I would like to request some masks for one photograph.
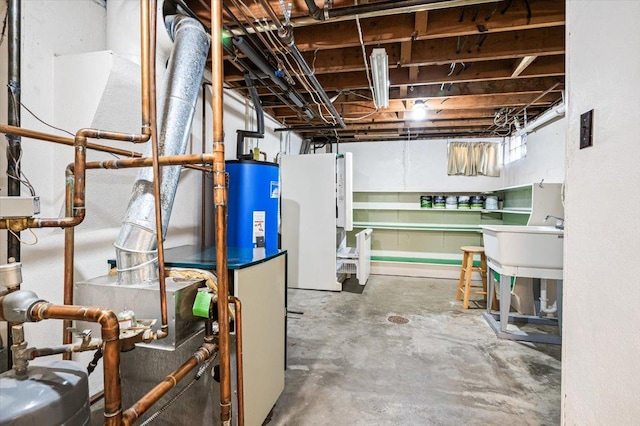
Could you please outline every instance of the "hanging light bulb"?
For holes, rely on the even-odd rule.
[[[426,119],[427,115],[427,108],[423,100],[416,100],[413,105],[411,112],[411,118],[416,121],[422,120]]]

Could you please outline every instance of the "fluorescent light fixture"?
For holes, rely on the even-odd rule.
[[[373,48],[370,59],[374,93],[374,101],[376,108],[387,108],[389,105],[389,71],[388,56],[384,48]]]
[[[411,112],[412,119],[417,121],[426,119],[427,115],[427,108],[423,100],[416,100],[413,105]]]

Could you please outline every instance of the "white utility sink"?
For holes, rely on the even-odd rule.
[[[552,269],[563,270],[563,253],[564,231],[551,226],[522,226],[500,225],[482,225],[485,253],[489,262],[499,267],[535,269]]]

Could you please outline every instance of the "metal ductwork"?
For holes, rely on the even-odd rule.
[[[164,106],[158,117],[159,129],[159,156],[184,155],[188,144],[192,121],[210,45],[210,39],[202,25],[195,19],[182,15],[166,17],[165,22],[170,35],[174,42],[165,79],[165,90],[163,94]],[[140,171],[136,180],[123,224],[115,244],[119,284],[127,285],[151,282],[157,279],[157,249],[152,168],[145,168]],[[163,238],[165,236],[181,171],[181,166],[162,167],[160,175],[161,186],[162,226]],[[151,157],[150,148],[145,156]]]

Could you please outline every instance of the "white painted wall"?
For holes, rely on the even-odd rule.
[[[527,153],[526,157],[506,165],[502,170],[505,186],[511,186],[539,182],[543,179],[547,182],[563,183],[565,176],[565,164],[566,120],[564,118],[547,125],[527,135]]]
[[[640,110],[640,54],[640,27],[636,24],[640,13],[640,1],[584,1],[570,0],[567,4],[568,143],[567,148],[565,261],[562,391],[563,423],[567,425],[638,425],[640,410],[638,399],[640,392],[640,335],[638,301],[640,297],[640,282],[638,278],[640,243],[640,199],[637,195],[640,188],[640,146],[638,142],[637,115]],[[594,108],[594,130],[593,147],[579,150],[579,115]]]
[[[353,152],[354,182],[354,191],[373,190],[409,190],[438,192],[439,191],[461,191],[468,192],[492,190],[504,186],[504,179],[501,172],[501,177],[469,176],[447,176],[447,146],[448,140],[444,139],[430,140],[405,141],[341,143],[339,147],[340,152]],[[481,139],[481,141],[501,142],[503,139]]]
[[[139,73],[123,72],[118,78],[109,68],[117,56],[107,52],[107,14],[105,9],[92,0],[30,0],[23,3],[22,101],[43,120],[74,133],[80,128],[98,123],[109,130],[139,131],[139,87],[132,90],[123,80],[136,86]],[[75,281],[88,279],[103,275],[107,272],[107,259],[115,257],[113,245],[128,203],[136,172],[131,170],[107,171],[87,171],[87,217],[76,229]],[[42,217],[56,217],[62,214],[64,202],[64,167],[73,160],[73,148],[23,138],[23,170],[30,179],[42,201]],[[35,291],[40,297],[55,303],[62,303],[64,231],[50,228],[35,230],[40,242],[34,246],[22,246],[23,288]],[[165,247],[199,243],[201,173],[185,169],[182,175],[166,240]],[[227,159],[235,158],[235,130],[251,126],[253,111],[246,111],[245,101],[230,94],[225,96],[225,142]],[[40,346],[61,344],[62,324],[59,320],[26,325],[26,337],[31,345]],[[270,119],[266,119],[266,138],[258,144],[272,162],[284,147],[284,135],[272,130],[281,126]],[[202,103],[201,99],[197,106],[189,152],[202,152],[201,121]],[[104,110],[104,92],[96,89],[105,87],[122,97],[122,105],[116,110]],[[23,127],[55,134],[63,134],[41,124],[23,110]],[[210,94],[205,122],[209,128],[205,142],[206,151],[211,152],[212,145]],[[99,391],[102,386],[101,370],[97,369],[90,378],[91,393]],[[111,30],[109,46],[122,50],[125,57],[129,54],[124,47],[135,45],[138,41],[117,43]],[[6,122],[6,90],[0,90],[2,114],[0,122]],[[106,141],[95,142],[143,151],[144,147]],[[89,151],[88,160],[111,159],[110,155]],[[108,1],[132,14],[130,5],[137,2]],[[289,148],[290,152],[298,153],[300,139],[293,136]],[[6,143],[3,135],[0,139],[0,153],[3,162]],[[5,61],[3,55],[0,67],[2,78],[6,78]],[[83,354],[78,357],[85,364],[92,354]],[[27,231],[21,234],[26,241],[32,240],[31,234]],[[0,11],[4,10],[5,0],[0,0]],[[6,41],[0,54],[6,55]],[[2,180],[2,189],[6,192],[6,180]],[[132,32],[124,32],[130,37],[138,37]],[[1,246],[6,247],[6,239],[2,239]]]

